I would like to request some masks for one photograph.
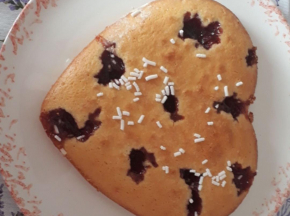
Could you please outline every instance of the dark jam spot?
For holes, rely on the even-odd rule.
[[[236,163],[231,166],[231,167],[233,171],[232,171],[234,175],[233,183],[234,183],[237,189],[237,194],[238,196],[242,194],[242,192],[246,191],[250,188],[257,173],[252,171],[250,167],[242,168],[241,164],[240,164],[236,162]]]
[[[247,113],[246,112],[246,107],[247,103],[244,102],[237,98],[237,94],[235,93],[231,96],[223,98],[225,99],[221,102],[214,102],[213,105],[214,108],[218,110],[217,111],[219,114],[222,110],[223,111],[227,113],[230,113],[235,120],[237,120],[237,117],[241,114]],[[215,107],[218,106],[218,108]]]
[[[171,114],[170,117],[174,122],[184,119],[184,117],[183,116],[178,114],[178,102],[179,104],[177,97],[173,95],[169,95],[166,101],[163,105],[165,111],[170,113]]]
[[[246,56],[247,67],[248,66],[253,66],[253,65],[258,63],[258,58],[256,54],[257,47],[256,49],[256,47],[252,47],[254,48],[248,50],[248,56]]]
[[[101,121],[96,119],[100,114],[101,108],[96,109],[94,113],[88,115],[88,119],[85,123],[84,128],[79,128],[73,116],[65,110],[61,108],[50,111],[50,112],[46,113],[41,113],[40,119],[45,129],[48,136],[54,139],[56,135],[61,138],[61,142],[68,138],[76,137],[78,141],[85,142],[101,125]],[[57,132],[56,129],[54,129],[57,128]]]
[[[103,45],[105,49],[102,54],[100,58],[102,62],[103,66],[103,67],[98,74],[94,76],[94,77],[98,79],[98,83],[103,85],[107,85],[110,82],[115,80],[116,79],[120,79],[123,74],[124,74],[125,70],[125,66],[123,60],[120,58],[115,54],[115,50],[116,44],[107,41],[103,38],[101,37],[97,37],[97,40],[101,42]]]
[[[190,170],[191,169],[180,169],[180,176],[185,182],[189,187],[191,190],[191,199],[193,200],[193,204],[188,201],[187,207],[188,211],[188,216],[195,216],[195,212],[197,212],[198,215],[200,215],[202,210],[202,200],[199,195],[199,189],[198,191],[199,181],[201,176],[195,176],[195,173],[191,173]]]
[[[145,175],[147,169],[151,167],[149,166],[151,165],[145,164],[147,160],[153,167],[158,167],[155,157],[153,153],[148,153],[146,149],[143,147],[140,149],[132,149],[129,156],[130,162],[130,168],[128,171],[127,176],[130,176],[134,182],[135,180],[136,184],[138,184],[142,181],[144,180],[144,173]]]
[[[191,19],[191,14],[192,13],[188,12],[184,15],[184,19],[183,21],[184,25],[183,30],[184,32],[182,37],[179,33],[179,37],[182,39],[190,38],[191,39],[197,40],[199,44],[203,46],[204,48],[208,50],[215,44],[219,44],[221,40],[220,40],[219,36],[222,34],[223,30],[219,22],[213,22],[206,26],[205,25],[204,27],[198,14],[195,14]]]

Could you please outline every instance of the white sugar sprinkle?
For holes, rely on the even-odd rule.
[[[174,82],[169,82],[168,85],[170,86],[174,86]]]
[[[244,84],[242,83],[244,82],[239,82],[237,83],[236,84],[237,88],[238,87]]]
[[[160,94],[156,94],[156,98],[161,98],[161,95]]]
[[[139,74],[136,72],[130,72],[130,76],[135,77],[139,77]]]
[[[114,80],[117,85],[119,85],[120,84],[118,80],[116,79]]]
[[[172,38],[171,40],[170,38],[170,42],[173,44],[175,44],[175,40]]]
[[[207,163],[209,161],[206,159],[203,161],[202,162],[203,165]]]
[[[161,102],[161,99],[159,98],[155,98],[156,103],[157,102]]]
[[[207,125],[211,126],[215,123],[212,122],[207,122]]]
[[[134,95],[137,96],[141,96],[143,94],[140,92],[135,92]]]
[[[205,177],[209,175],[205,172],[204,174],[203,172],[203,177]]]
[[[169,86],[166,86],[165,89],[166,95],[170,95],[170,91]]]
[[[129,82],[125,83],[125,85],[126,87],[132,84]]]
[[[201,174],[197,172],[196,171],[195,176],[199,177]]]
[[[128,77],[128,80],[133,81],[137,80],[136,79],[136,77]]]
[[[128,79],[123,75],[122,74],[121,78],[124,82],[128,82]]]
[[[60,151],[64,156],[68,154],[67,153],[65,149],[63,148],[61,148]]]
[[[182,148],[180,148],[179,151],[180,152],[183,154],[185,153],[185,150]]]
[[[162,100],[161,101],[162,104],[164,104],[168,98],[167,96],[164,96]]]
[[[243,176],[241,174],[238,178],[238,180],[242,179]]]
[[[170,89],[171,95],[175,95],[175,93],[174,86],[170,86]]]
[[[209,113],[211,108],[209,107],[208,107],[205,112],[206,114]]]
[[[194,216],[198,216],[198,214],[199,213],[195,212]]]
[[[208,57],[204,54],[196,54],[196,57],[199,58],[205,58]]]
[[[218,73],[217,78],[220,82],[222,79],[221,75],[219,74]]]
[[[119,79],[120,84],[123,85],[125,84],[123,80],[121,79]]]
[[[225,175],[227,173],[225,171],[221,171],[218,175],[219,176]]]
[[[120,116],[113,116],[112,119],[115,120],[121,120],[123,118]]]
[[[126,111],[124,111],[121,113],[125,116],[130,116],[130,112]]]
[[[166,147],[162,146],[160,146],[161,151],[162,150],[166,150]]]
[[[212,178],[212,175],[209,169],[207,167],[206,172],[210,178],[211,176]]]
[[[220,182],[221,181],[226,178],[226,175],[223,175],[219,177]]]
[[[163,83],[163,84],[167,85],[168,81],[169,81],[169,77],[165,76]]]
[[[223,187],[225,187],[226,183],[226,181],[223,181],[221,185]]]
[[[140,71],[140,73],[138,79],[141,79],[144,73],[144,71]]]
[[[117,85],[118,84],[113,83],[112,82],[113,87],[118,90],[121,88]]]
[[[138,73],[140,72],[139,69],[135,68],[134,67],[134,71]]]
[[[215,107],[217,110],[219,108],[219,104],[218,103]]]
[[[134,86],[137,92],[140,92],[140,89],[137,83],[135,82],[133,82],[133,86]]]
[[[141,115],[138,120],[138,123],[141,124],[145,117],[145,115]]]
[[[220,183],[216,182],[217,181],[212,181],[212,184],[218,186],[220,186]]]
[[[97,97],[100,97],[104,95],[103,92],[101,92],[97,94]]]
[[[180,30],[179,33],[182,38],[184,35],[184,30]]]
[[[111,81],[109,84],[109,88],[113,88],[113,85]]]
[[[120,107],[116,107],[116,109],[118,116],[122,117],[122,113]]]
[[[150,75],[146,77],[145,78],[146,81],[148,81],[158,78],[158,75],[156,74],[152,75]]]
[[[139,98],[135,98],[134,97],[133,102],[135,102],[139,101]]]
[[[163,93],[161,94],[165,96],[166,94],[165,90],[160,91]]]
[[[137,15],[141,13],[141,11],[140,10],[136,10],[132,12],[131,15],[132,17],[136,17]]]
[[[126,88],[127,90],[131,90],[132,89],[132,85],[128,85]]]
[[[169,72],[168,71],[164,66],[161,66],[160,69],[161,70],[165,73]]]
[[[144,57],[143,56],[142,61],[147,64],[152,66],[156,66],[156,62],[151,61],[147,59]]]
[[[231,164],[231,161],[227,161],[227,164],[230,168]]]
[[[143,66],[145,68],[147,68],[148,64],[146,63],[144,63]]]
[[[126,124],[130,125],[134,125],[134,122],[132,121],[128,121],[128,123]]]
[[[57,134],[59,134],[59,130],[57,126],[55,124],[54,127],[54,132]]]
[[[230,167],[226,167],[227,170],[231,172],[232,172],[232,168]]]
[[[115,55],[113,54],[109,55],[112,57],[110,58],[115,58]]]
[[[122,119],[120,122],[120,130],[124,130],[125,125],[125,121]]]
[[[203,182],[204,178],[205,177],[201,176],[199,182],[200,186]]]
[[[225,97],[228,97],[229,96],[228,87],[229,86],[224,86],[224,91]]]
[[[161,121],[157,121],[156,123],[159,128],[162,128],[162,126],[160,122]]]
[[[82,135],[75,138],[78,140],[83,139],[85,136],[86,135]]]
[[[193,141],[196,143],[197,143],[205,141],[205,138],[198,138]]]
[[[199,185],[198,188],[199,191],[203,190],[202,189],[202,185]]]
[[[174,158],[175,157],[181,156],[181,152],[177,151],[179,152],[175,152],[174,154]]]
[[[194,137],[200,138],[202,136],[200,134],[194,133]]]
[[[195,170],[191,169],[190,172],[191,173],[195,173]]]
[[[54,137],[57,141],[61,142],[61,138],[57,135],[54,135]]]
[[[217,86],[213,88],[215,89],[214,90],[216,91],[220,88]]]
[[[192,203],[195,201],[193,199],[189,199],[189,203],[193,204]]]

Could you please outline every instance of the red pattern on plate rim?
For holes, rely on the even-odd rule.
[[[25,148],[14,145],[16,142],[16,135],[13,130],[18,121],[17,119],[4,113],[3,109],[7,103],[13,99],[13,97],[10,93],[12,88],[15,83],[15,74],[10,72],[8,67],[5,64],[5,54],[7,51],[6,46],[7,40],[0,50],[0,76],[4,76],[6,77],[0,80],[4,81],[3,86],[0,90],[0,134],[4,133],[4,137],[7,140],[0,143],[0,171],[8,189],[21,211],[26,216],[41,216],[41,211],[39,207],[43,201],[31,193],[32,183],[27,182],[26,178],[26,174],[30,171],[30,167],[26,165],[26,155]],[[8,38],[12,44],[13,48],[12,53],[17,56],[18,49],[26,40],[30,41],[33,33],[29,28],[29,26],[24,26],[27,15],[32,16],[34,13],[35,19],[30,26],[31,26],[35,23],[43,23],[39,17],[42,10],[51,7],[57,7],[56,0],[36,0],[29,2],[22,11],[18,18],[11,28]],[[26,201],[21,197],[19,192],[28,194],[26,195],[32,199]],[[9,172],[8,168],[13,167],[17,170],[15,175]],[[61,212],[58,216],[64,216]],[[6,123],[2,122],[6,119]],[[18,155],[14,157],[11,155]]]
[[[252,214],[255,216],[266,215],[271,216],[276,215],[286,199],[290,196],[290,180],[288,174],[290,174],[290,163],[286,163],[288,165],[279,167],[279,172],[276,178],[273,178],[272,182],[272,186],[276,188],[275,193],[270,199],[265,199],[264,203],[262,203],[262,210],[258,211],[254,211]],[[278,35],[283,43],[284,42],[289,48],[288,53],[290,53],[290,27],[287,21],[278,7],[274,5],[274,3],[270,0],[253,0],[252,1],[251,5],[254,6],[256,1],[258,6],[263,8],[265,13],[269,18],[265,21],[276,30],[272,30],[277,38]],[[275,23],[280,23],[286,28],[287,32],[282,35],[277,24],[276,26]],[[287,184],[282,185],[282,179],[287,179]]]

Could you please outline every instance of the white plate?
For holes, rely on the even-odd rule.
[[[68,1],[60,0],[56,2],[52,0],[34,0],[26,8],[12,29],[0,56],[0,153],[1,171],[4,178],[17,203],[26,216],[50,215],[81,216],[99,215],[126,216],[132,215],[114,203],[90,186],[66,159],[59,152],[46,136],[38,119],[41,103],[49,89],[69,63],[96,35],[108,25],[116,21],[135,7],[143,5],[148,0],[103,0],[72,0]],[[218,0],[234,12],[245,26],[258,49],[259,63],[259,76],[256,94],[257,99],[253,107],[255,117],[254,126],[258,137],[259,153],[259,171],[249,195],[233,215],[237,216],[254,215],[271,215],[278,210],[290,191],[290,81],[290,30],[279,11],[270,0]]]

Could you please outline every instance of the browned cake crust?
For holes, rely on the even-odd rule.
[[[40,118],[45,130],[53,142],[92,185],[107,196],[136,215],[145,216],[226,216],[235,210],[245,197],[252,183],[257,167],[257,149],[255,133],[251,123],[252,116],[248,112],[248,108],[253,99],[257,78],[257,58],[249,35],[234,14],[220,4],[210,0],[158,0],[129,15],[107,28],[80,53],[51,88],[42,105]],[[130,77],[135,68],[140,69],[135,71],[140,76],[140,70],[144,71],[142,78],[135,81],[140,89],[142,96],[134,96],[135,86],[129,87],[110,78]],[[166,75],[175,87],[168,87],[170,91],[166,101],[160,91],[166,87],[163,82]],[[131,113],[129,117],[123,112],[122,120],[118,120],[116,107]],[[155,62],[157,66],[144,65],[144,57]],[[145,77],[156,74],[158,78],[146,81]],[[141,124],[137,122],[141,115],[146,116]],[[194,133],[200,134],[204,141],[193,136]],[[161,94],[162,104],[156,94]],[[128,121],[133,121],[135,125],[128,125]],[[122,122],[124,122],[124,130],[120,129]],[[133,98],[140,98],[134,103]],[[210,112],[205,112],[209,106]]]

